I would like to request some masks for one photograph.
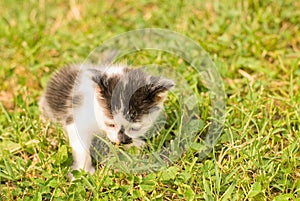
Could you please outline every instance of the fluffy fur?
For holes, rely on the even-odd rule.
[[[74,162],[73,169],[82,169],[93,174],[94,170],[91,163],[91,159],[89,150],[94,135],[99,134],[105,135],[111,142],[115,143],[132,144],[136,146],[142,146],[144,143],[144,135],[151,126],[158,116],[168,91],[175,85],[172,81],[158,77],[146,75],[141,69],[133,69],[123,65],[95,67],[96,66],[79,66],[75,65],[63,68],[54,74],[50,80],[40,101],[40,107],[44,115],[50,119],[56,121],[61,122],[64,126],[69,138],[70,144],[72,148]]]

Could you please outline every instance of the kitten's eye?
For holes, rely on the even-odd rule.
[[[108,127],[113,128],[115,127],[115,124],[106,124]]]
[[[133,120],[137,117],[137,112],[136,111],[132,111],[130,114],[130,119]]]
[[[130,128],[131,131],[139,131],[141,129],[139,128]]]

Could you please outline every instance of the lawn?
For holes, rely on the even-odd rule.
[[[172,1],[115,1],[63,1],[43,0],[17,1],[1,0],[0,5],[0,140],[0,200],[171,200],[300,200],[300,32],[300,2],[292,0],[254,0]],[[178,160],[170,166],[152,173],[129,174],[114,170],[104,165],[98,165],[96,173],[92,176],[83,172],[74,172],[77,180],[70,182],[68,176],[72,162],[71,149],[61,126],[42,121],[37,102],[51,74],[66,64],[83,62],[92,50],[114,36],[132,30],[150,27],[168,29],[184,35],[200,44],[208,53],[216,65],[224,84],[226,95],[226,118],[223,131],[218,143],[206,159],[199,161],[194,149],[189,150]],[[177,58],[163,54],[150,54],[146,52],[126,58],[129,64],[155,64],[173,66],[174,71],[180,72],[190,85],[197,87],[198,75],[189,71],[189,64]],[[198,113],[205,124],[209,125],[209,102],[204,98]],[[166,109],[171,124],[179,118],[176,112],[169,110],[170,102]]]

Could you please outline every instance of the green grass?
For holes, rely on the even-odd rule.
[[[100,1],[61,2],[51,1],[11,1],[5,0],[0,2],[0,102],[0,200],[177,200],[300,200],[300,103],[300,2],[295,0],[263,1],[256,0],[238,1],[176,1]],[[121,33],[135,29],[148,27],[166,28],[183,34],[198,42],[211,55],[223,79],[227,95],[227,116],[223,133],[217,146],[207,159],[201,162],[189,152],[173,165],[156,173],[131,175],[111,170],[107,167],[100,167],[93,177],[77,171],[78,182],[70,183],[68,179],[69,166],[72,162],[71,151],[61,127],[57,125],[42,123],[37,105],[37,100],[51,73],[66,64],[82,62],[94,48],[107,39]],[[185,66],[175,59],[168,62],[173,66],[177,67],[179,72],[185,72]],[[147,58],[137,57],[137,63],[147,63]],[[201,115],[207,114],[203,108]],[[158,58],[155,63],[163,62]],[[188,76],[192,81],[196,77]]]

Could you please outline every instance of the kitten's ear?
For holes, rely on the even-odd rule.
[[[104,73],[100,73],[92,77],[92,80],[99,86],[101,94],[106,98],[111,97],[112,93],[113,90],[117,83],[119,79],[117,76],[109,77],[105,74]]]
[[[150,92],[155,96],[155,101],[158,102],[163,102],[165,99],[169,90],[173,88],[175,85],[175,83],[171,80],[161,78],[155,85],[152,89],[154,91]]]
[[[92,78],[92,82],[93,80],[101,89],[102,90],[108,87],[107,77],[106,75],[101,73],[98,71],[96,76],[95,74]]]

